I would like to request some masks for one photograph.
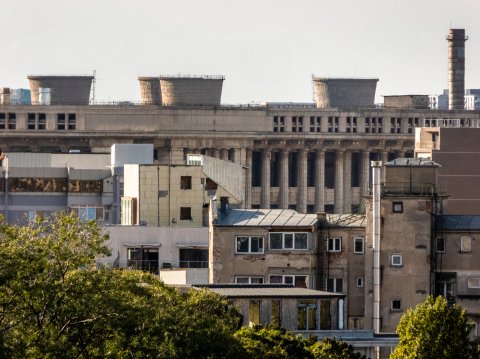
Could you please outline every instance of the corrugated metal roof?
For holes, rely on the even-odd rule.
[[[443,215],[437,217],[437,221],[439,229],[448,230],[480,230],[480,216],[468,215]]]
[[[409,167],[417,166],[434,167],[441,167],[441,165],[429,159],[421,158],[399,158],[386,163],[385,162],[385,166]]]
[[[293,210],[271,209],[231,209],[226,212],[218,211],[216,225],[219,226],[286,226],[310,226],[316,224],[317,220],[317,214],[300,214]]]
[[[216,293],[231,298],[235,298],[269,297],[310,298],[327,298],[344,297],[345,295],[341,293],[334,293],[309,289],[292,287],[288,288],[282,287],[278,288],[272,287],[260,287],[249,286],[247,287],[234,287],[230,288],[226,287],[220,288],[208,288],[212,291]]]

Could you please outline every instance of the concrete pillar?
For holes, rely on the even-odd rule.
[[[321,149],[316,150],[315,165],[315,196],[316,212],[324,212],[325,198],[325,150]]]
[[[344,183],[344,162],[345,150],[337,150],[335,153],[335,178],[334,201],[334,213],[340,214],[344,213],[344,187],[343,189]]]
[[[385,178],[385,165],[388,161],[388,152],[382,152],[381,155],[382,167],[381,176],[381,182],[384,182]]]
[[[252,150],[248,149],[246,151],[246,173],[245,200],[245,208],[251,208],[251,203],[252,181]]]
[[[352,175],[351,171],[352,165],[352,151],[346,151],[344,158],[344,183],[343,187],[344,193],[344,213],[352,213],[351,206],[353,202],[352,197],[352,188],[351,181]]]
[[[288,209],[289,201],[289,180],[288,176],[289,170],[289,150],[280,150],[280,176],[279,180],[280,184],[279,193],[279,209]]]
[[[307,166],[308,150],[304,149],[298,150],[298,181],[297,208],[298,213],[307,213]]]
[[[365,201],[364,196],[368,194],[370,182],[370,152],[368,151],[364,151],[362,152],[361,177],[360,195],[361,203],[361,210],[362,212],[365,207]]]
[[[271,152],[268,148],[262,151],[262,166],[261,185],[261,189],[260,208],[270,208],[270,174],[271,156]]]
[[[220,150],[220,159],[225,160],[223,161],[228,161],[228,156],[229,150],[224,148]]]

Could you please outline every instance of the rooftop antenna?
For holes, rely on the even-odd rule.
[[[92,98],[91,103],[94,104],[95,104],[95,94],[96,78],[96,70],[93,70],[93,74],[92,87]]]

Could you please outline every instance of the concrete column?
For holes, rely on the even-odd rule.
[[[307,166],[308,150],[304,149],[298,150],[298,181],[297,208],[298,213],[307,213]]]
[[[344,187],[343,189],[344,181],[344,162],[345,150],[337,150],[335,153],[335,178],[334,201],[334,213],[340,214],[344,213]]]
[[[388,161],[388,152],[382,152],[381,155],[382,167],[381,176],[381,182],[383,183],[385,180],[385,165]]]
[[[351,206],[353,202],[352,197],[351,175],[352,175],[351,171],[352,161],[352,151],[346,151],[344,158],[344,177],[343,175],[344,181],[344,213],[352,213]]]
[[[225,160],[223,161],[228,161],[228,149],[223,148],[223,149],[220,150],[220,159]]]
[[[245,182],[246,180],[245,191],[245,208],[251,208],[251,202],[252,180],[252,150],[248,149],[246,151],[246,175]]]
[[[365,201],[364,196],[368,193],[370,182],[370,152],[368,151],[364,151],[363,153],[362,151],[361,180],[360,193],[361,205],[361,209],[362,211],[365,207]]]
[[[325,150],[321,149],[316,150],[315,165],[315,196],[316,212],[324,212],[325,196]]]
[[[261,189],[260,208],[270,208],[270,174],[271,156],[271,152],[268,148],[262,151],[262,168],[261,185]]]
[[[289,150],[280,150],[280,175],[279,182],[280,180],[279,197],[279,209],[288,209],[289,201],[289,180],[288,176],[289,170]]]

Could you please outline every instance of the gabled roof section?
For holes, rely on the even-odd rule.
[[[316,214],[301,214],[293,210],[281,209],[231,209],[226,212],[218,211],[216,223],[217,226],[258,226],[299,227],[311,226],[316,224],[318,220]]]

